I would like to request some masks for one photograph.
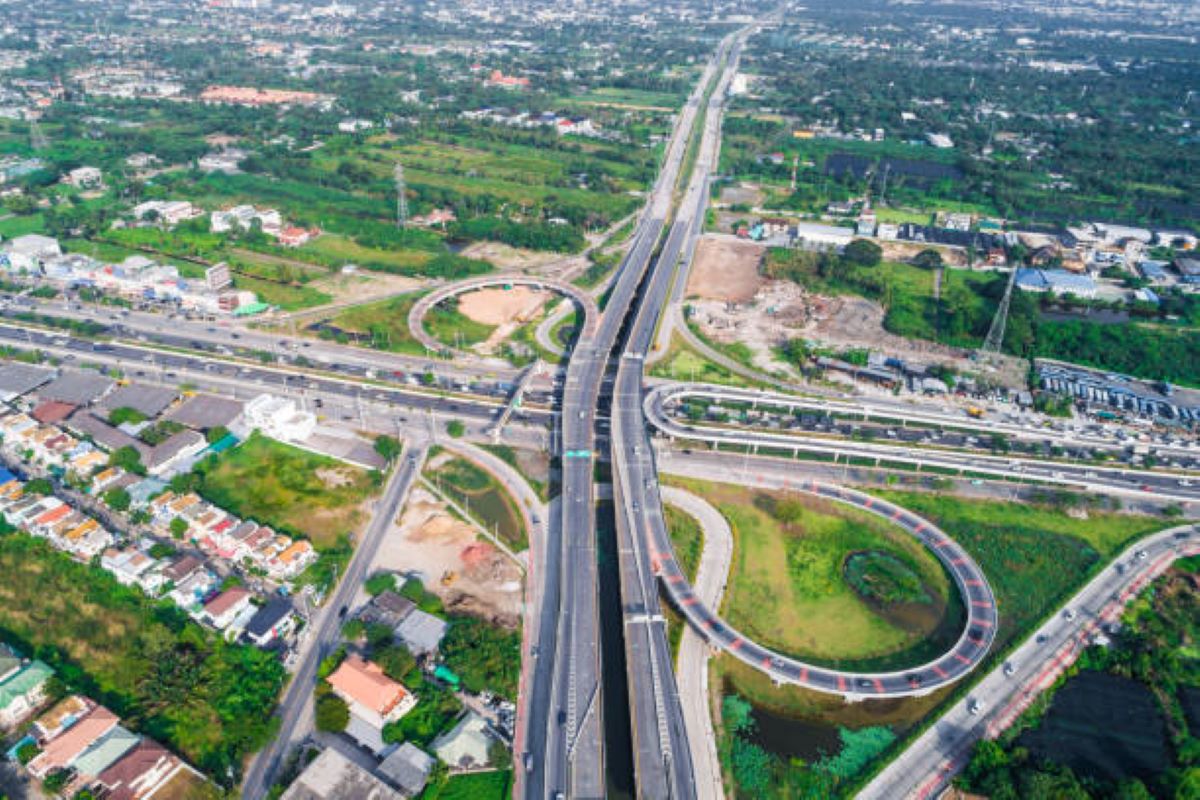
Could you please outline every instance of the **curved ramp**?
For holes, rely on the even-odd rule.
[[[584,319],[584,332],[589,336],[595,333],[599,317],[599,310],[594,300],[587,292],[572,284],[552,279],[518,274],[503,274],[475,277],[443,286],[424,296],[413,305],[408,314],[408,326],[413,336],[426,348],[436,352],[453,350],[449,346],[430,335],[424,328],[423,321],[428,312],[445,300],[473,291],[490,288],[510,288],[514,286],[522,286],[552,292],[570,298],[580,309]]]

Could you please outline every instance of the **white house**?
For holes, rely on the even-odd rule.
[[[99,168],[87,166],[83,166],[72,170],[63,178],[63,182],[76,188],[81,189],[90,189],[102,186],[102,173]]]
[[[252,399],[243,407],[243,418],[248,426],[274,438],[295,441],[307,439],[313,432],[316,426],[315,415],[299,410],[293,400],[269,394],[262,394]]]
[[[24,270],[32,272],[39,271],[45,261],[62,255],[62,250],[56,239],[38,234],[27,234],[12,239],[8,244],[7,251],[10,267],[15,270]]]

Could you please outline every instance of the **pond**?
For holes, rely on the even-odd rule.
[[[1018,746],[1026,747],[1034,757],[1069,766],[1077,775],[1116,782],[1132,777],[1150,782],[1170,766],[1166,726],[1159,704],[1150,690],[1140,682],[1099,672],[1084,671],[1067,682],[1055,696],[1039,727],[1024,733],[1017,740]]]

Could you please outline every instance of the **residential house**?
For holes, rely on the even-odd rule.
[[[76,773],[76,781],[78,788],[82,788],[98,778],[101,773],[122,758],[140,743],[141,737],[118,724],[102,736],[73,761],[70,765]]]
[[[0,679],[0,730],[9,729],[22,722],[46,699],[45,688],[49,679],[55,673],[49,666],[37,660],[22,665],[18,659],[16,668],[10,668]],[[5,670],[4,663],[0,661],[0,670]]]
[[[24,270],[31,273],[40,273],[45,261],[62,255],[61,247],[56,239],[38,234],[27,234],[13,238],[8,244],[7,251],[9,267],[14,270]]]
[[[191,768],[156,742],[143,739],[114,763],[101,772],[97,778],[97,784],[104,789],[106,800],[147,800],[153,797],[166,786],[181,772],[195,772]]]
[[[443,620],[419,609],[413,609],[396,628],[396,633],[401,642],[416,656],[422,656],[436,651],[448,628],[447,623]]]
[[[28,732],[40,746],[60,736],[63,732],[89,713],[97,704],[90,699],[79,695],[70,695],[57,703],[47,711],[38,717]]]
[[[403,800],[403,796],[389,787],[369,772],[348,759],[332,748],[327,748],[307,766],[282,795],[280,800]]]
[[[68,766],[118,724],[120,718],[102,706],[95,706],[72,725],[44,744],[41,752],[26,765],[31,774],[40,779],[44,779],[49,773]]]
[[[317,554],[311,543],[305,540],[296,540],[290,542],[287,546],[268,560],[266,567],[268,574],[273,578],[277,580],[292,578],[299,574],[309,565],[316,561]]]
[[[63,179],[63,182],[78,189],[93,189],[101,187],[103,183],[102,171],[99,168],[87,166],[83,166],[70,170]]]
[[[288,635],[295,629],[296,617],[291,602],[281,597],[271,597],[264,605],[258,608],[255,614],[246,625],[243,631],[244,637],[257,646],[265,648]]]
[[[406,797],[413,798],[422,792],[436,763],[435,759],[410,742],[405,742],[380,763],[379,771],[403,792]]]
[[[234,620],[248,608],[252,608],[251,600],[255,596],[251,591],[239,586],[234,586],[222,592],[210,600],[204,606],[202,617],[218,630],[224,630],[232,625]]]
[[[378,729],[401,718],[416,705],[416,698],[401,684],[386,676],[381,667],[356,655],[347,657],[327,679],[334,692],[350,706],[351,713]]]

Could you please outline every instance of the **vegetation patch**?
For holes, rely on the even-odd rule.
[[[867,601],[878,604],[928,603],[933,600],[926,591],[919,576],[902,561],[889,553],[881,551],[861,551],[848,556],[844,565],[844,573],[847,581],[854,590]]]
[[[265,744],[275,731],[271,713],[285,680],[285,671],[276,656],[256,648],[230,644],[191,621],[184,612],[166,601],[154,602],[136,588],[123,586],[105,571],[79,564],[42,541],[14,533],[0,536],[0,637],[50,664],[67,688],[87,695],[110,707],[132,728],[159,740],[221,782],[239,774],[245,757]]]
[[[489,472],[465,458],[453,457],[431,470],[429,476],[436,486],[488,530],[494,532],[499,539],[516,552],[529,546],[522,516],[516,502]]]
[[[240,445],[199,462],[191,475],[191,484],[206,499],[240,517],[253,520],[285,532],[309,538],[317,549],[333,548],[340,537],[356,532],[365,518],[364,503],[381,488],[382,476],[322,455],[315,454],[256,433]]]
[[[693,517],[681,509],[669,504],[664,504],[664,510],[667,524],[675,556],[690,581],[695,580],[703,548],[703,533],[700,523]]]

